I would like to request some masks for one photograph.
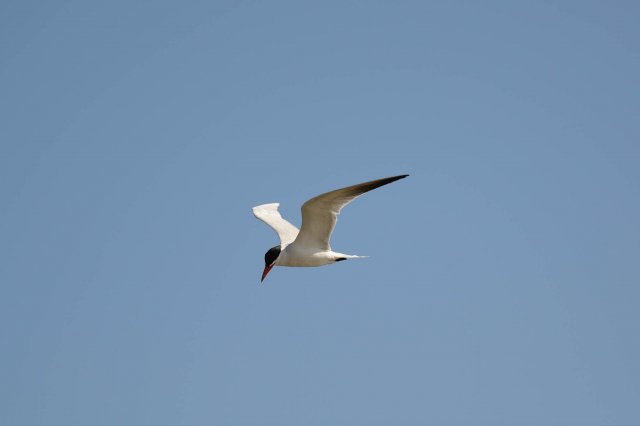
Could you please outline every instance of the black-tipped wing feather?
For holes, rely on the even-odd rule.
[[[330,250],[329,241],[339,215],[342,208],[361,195],[372,190],[408,176],[409,175],[400,175],[371,181],[347,187],[322,194],[311,199],[304,203],[302,207],[302,225],[299,233],[295,241],[296,245],[300,244],[307,247],[324,250]]]

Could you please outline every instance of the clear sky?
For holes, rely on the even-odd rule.
[[[467,2],[389,1],[3,1],[0,5],[0,419],[2,425],[627,425],[640,425],[640,6],[634,1],[471,1]],[[343,186],[408,172],[412,176],[363,196],[343,211],[331,244],[338,251],[371,257],[320,268],[275,268],[260,286],[264,252],[278,242],[275,233],[251,215],[251,206],[278,201],[286,218],[299,225],[299,206],[311,196]]]

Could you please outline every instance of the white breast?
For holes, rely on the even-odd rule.
[[[339,253],[309,248],[293,243],[285,247],[280,254],[275,264],[279,266],[302,267],[310,267],[321,266],[334,263],[338,257]]]

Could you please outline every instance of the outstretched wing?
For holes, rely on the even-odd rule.
[[[310,247],[322,250],[331,250],[329,243],[330,238],[337,221],[337,218],[342,208],[361,195],[376,188],[406,177],[409,175],[400,175],[371,181],[336,190],[314,197],[302,205],[302,224],[300,232],[296,240],[296,245],[299,244],[306,247]]]
[[[279,236],[282,248],[295,240],[299,232],[298,228],[297,228],[289,222],[282,218],[282,217],[278,210],[279,203],[272,203],[257,206],[252,208],[254,216],[273,228]]]

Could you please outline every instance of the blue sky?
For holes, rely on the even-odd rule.
[[[637,2],[457,2],[5,1],[0,4],[0,399],[0,423],[10,425],[417,425],[636,425],[640,423],[639,261],[640,249],[640,103],[639,8]],[[278,242],[275,234],[251,215],[251,206],[278,201],[286,218],[299,225],[301,202],[326,190],[405,172],[412,176],[364,196],[344,209],[331,244],[338,251],[371,257],[320,268],[275,268],[260,287],[264,251]]]

